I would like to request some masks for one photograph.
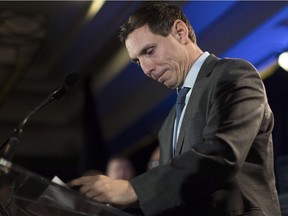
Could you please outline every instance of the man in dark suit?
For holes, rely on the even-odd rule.
[[[152,3],[136,11],[121,28],[120,37],[127,49],[132,61],[140,65],[146,75],[170,88],[177,89],[180,96],[181,89],[187,89],[182,102],[184,109],[176,121],[176,108],[172,109],[159,133],[160,151],[160,165],[129,181],[113,180],[105,176],[90,177],[83,177],[72,181],[70,185],[81,185],[81,192],[99,201],[112,204],[125,205],[138,201],[143,213],[148,216],[158,215],[193,216],[244,216],[280,216],[280,211],[273,170],[273,154],[271,133],[273,126],[273,115],[268,105],[264,87],[258,73],[254,67],[246,61],[238,59],[220,59],[200,49],[196,42],[196,37],[189,22],[179,8],[162,3]]]

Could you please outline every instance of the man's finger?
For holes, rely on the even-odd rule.
[[[75,186],[79,186],[85,184],[89,179],[85,176],[83,177],[79,177],[81,178],[74,179],[67,183],[67,185],[71,187]]]

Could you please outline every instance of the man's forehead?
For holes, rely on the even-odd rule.
[[[153,34],[150,29],[146,24],[145,26],[143,26],[134,30],[134,31],[129,34],[126,40],[126,44],[128,40],[129,41],[135,42],[134,41],[135,39],[137,43],[138,41],[136,40],[141,40],[141,41],[145,40],[147,35],[153,35]],[[142,36],[145,34],[145,37]]]
[[[131,33],[128,36],[125,42],[126,47],[130,56],[131,57],[135,57],[140,53],[142,49],[148,46],[151,44],[155,43],[157,37],[160,37],[160,35],[157,35],[152,32],[151,31],[148,26],[144,26],[135,30]]]

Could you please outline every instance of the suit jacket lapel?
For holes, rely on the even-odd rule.
[[[175,156],[179,155],[181,152],[185,135],[185,129],[190,122],[191,125],[191,120],[195,114],[197,103],[199,100],[201,96],[199,93],[202,89],[206,87],[206,81],[207,77],[211,74],[214,68],[216,63],[219,59],[213,55],[210,55],[204,62],[200,70],[193,88],[186,108],[186,111],[183,118],[182,124],[179,135],[177,143]],[[175,110],[174,112],[174,119],[175,117]]]
[[[161,137],[161,143],[163,143],[163,148],[162,146],[161,152],[160,163],[163,164],[172,159],[172,150],[173,136],[174,124],[176,112],[175,111],[175,106],[174,106],[166,119],[161,129],[162,132],[163,130],[163,134]]]

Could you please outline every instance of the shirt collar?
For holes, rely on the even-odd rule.
[[[191,90],[193,87],[195,82],[201,67],[208,56],[210,55],[209,52],[206,52],[202,53],[192,66],[186,77],[184,82],[183,87],[189,87]]]

